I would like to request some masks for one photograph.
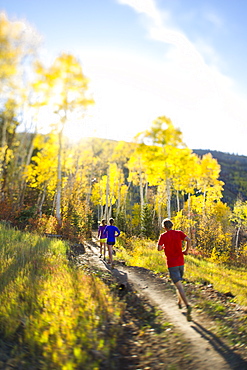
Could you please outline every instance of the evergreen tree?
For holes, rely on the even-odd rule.
[[[151,238],[153,235],[153,225],[152,212],[151,208],[149,204],[144,204],[141,215],[141,232],[142,236],[144,236],[148,238]]]

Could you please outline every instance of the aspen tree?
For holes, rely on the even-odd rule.
[[[56,216],[60,227],[62,222],[61,215],[61,203],[62,181],[62,158],[63,136],[65,125],[69,123],[73,119],[83,118],[87,106],[94,103],[93,99],[86,96],[86,93],[88,89],[88,80],[84,74],[80,62],[73,55],[67,54],[62,54],[56,58],[53,64],[50,68],[46,68],[40,63],[37,64],[37,72],[40,77],[40,83],[44,89],[44,99],[46,99],[49,94],[49,102],[55,115],[58,117],[57,129],[58,135],[57,177],[56,204]]]
[[[165,181],[167,208],[167,216],[171,218],[171,207],[172,185],[172,173],[173,167],[172,161],[175,153],[177,153],[176,149],[184,146],[182,139],[182,134],[180,130],[174,127],[170,119],[164,116],[157,118],[153,123],[150,129],[143,132],[137,135],[137,139],[141,142],[139,149],[140,153],[142,153],[142,159],[145,165],[147,177],[148,185],[157,185]]]
[[[247,227],[247,202],[241,201],[243,200],[238,199],[235,204],[230,219],[236,226],[235,246],[235,253],[238,257],[240,248],[239,245],[239,238],[241,229]]]
[[[28,91],[29,93],[29,83],[26,71],[32,70],[32,63],[37,57],[37,53],[40,42],[40,37],[35,30],[24,21],[10,21],[5,13],[1,11],[0,16],[0,82],[1,104],[0,108],[1,112],[1,120],[0,124],[1,138],[0,173],[3,177],[3,181],[1,185],[2,199],[4,199],[8,186],[12,188],[9,192],[13,198],[18,198],[18,194],[14,193],[13,189],[15,185],[21,183],[22,168],[19,162],[17,168],[15,168],[16,172],[15,181],[8,179],[10,164],[14,167],[17,161],[11,160],[6,161],[7,157],[10,158],[10,153],[17,149],[17,141],[15,138],[16,129],[23,121],[23,111],[26,106]],[[22,152],[20,158],[23,158],[26,154],[26,150]],[[10,135],[13,138],[10,140]]]
[[[203,203],[205,209],[206,203],[206,195],[209,200],[213,201],[222,198],[223,182],[219,180],[220,170],[220,166],[217,161],[217,160],[212,157],[211,153],[209,153],[204,155],[200,161],[199,174],[197,182],[197,186],[203,194]]]
[[[39,194],[36,201],[37,212],[41,217],[43,205],[46,197],[52,198],[54,196],[56,188],[56,165],[57,149],[58,151],[57,145],[56,134],[43,135],[39,134],[35,138],[33,143],[36,153],[36,154],[32,156],[32,160],[30,164],[26,168],[24,173],[25,179],[28,183],[29,187],[36,189]]]
[[[130,158],[128,162],[127,166],[130,172],[129,171],[128,181],[133,183],[135,185],[139,186],[140,202],[141,208],[141,212],[142,210],[144,205],[145,195],[145,187],[147,180],[147,176],[146,172],[147,170],[141,155],[137,152],[134,152],[132,156]]]

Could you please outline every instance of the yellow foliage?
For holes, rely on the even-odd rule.
[[[212,251],[211,256],[209,260],[215,263],[219,264],[227,262],[229,259],[229,250],[223,251],[218,251],[216,247],[214,247]]]
[[[41,190],[47,189],[49,193],[53,193],[56,187],[57,175],[57,158],[58,148],[56,136],[53,134],[48,135],[37,135],[34,140],[34,147],[37,152],[36,156],[32,156],[32,161],[26,168],[24,174],[31,187],[35,187]]]
[[[6,230],[0,225],[0,247],[1,291],[0,322],[2,335],[10,339],[22,324],[22,334],[18,333],[20,340],[25,347],[28,364],[32,356],[35,360],[38,356],[42,362],[42,369],[73,369],[84,368],[90,370],[99,367],[99,360],[92,361],[91,350],[101,351],[103,356],[108,356],[110,349],[114,346],[118,333],[117,326],[121,313],[122,308],[118,301],[111,295],[108,288],[97,278],[85,275],[82,271],[69,267],[66,256],[66,245],[61,241],[54,241],[31,234]]]

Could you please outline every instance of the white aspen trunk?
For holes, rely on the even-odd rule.
[[[141,171],[139,172],[140,180],[139,184],[140,190],[140,197],[141,211],[143,210],[144,202],[143,187],[142,176]]]
[[[171,218],[171,195],[170,182],[168,178],[166,181],[167,200],[167,210],[168,218]]]
[[[24,198],[26,187],[26,181],[24,179],[21,181],[20,190],[20,196],[19,201],[19,205],[21,208],[24,200]],[[27,157],[25,166],[27,167],[30,164],[33,151],[33,142],[36,135],[36,130],[35,133],[32,139],[29,149]]]
[[[100,194],[100,201],[98,215],[98,221],[102,220],[104,217],[104,208],[103,199],[103,195],[101,189],[99,190]]]
[[[124,214],[126,218],[126,211],[127,205],[126,207],[127,199],[127,198],[129,190],[131,184],[129,181],[128,186],[127,191],[126,191],[124,199]]]
[[[147,203],[148,191],[148,182],[146,182],[145,185],[145,195],[144,200],[145,198],[145,203]]]
[[[116,217],[117,219],[120,212],[121,202],[121,198],[120,196],[121,188],[119,184],[118,190],[118,194],[117,205],[116,213]]]
[[[191,216],[191,195],[189,192],[188,197],[187,203],[188,205],[188,217],[190,220]]]
[[[108,221],[108,206],[109,190],[109,167],[107,171],[107,176],[106,191],[106,197],[105,212],[105,217],[107,223]]]
[[[61,214],[61,199],[62,181],[62,168],[61,164],[62,148],[62,130],[61,130],[58,135],[59,146],[58,153],[58,157],[57,176],[57,185],[56,204],[56,216],[58,223],[58,224],[60,227],[62,223]]]
[[[43,190],[41,199],[38,207],[38,211],[39,217],[42,217],[42,209],[46,195],[46,189],[44,188]]]
[[[1,148],[0,163],[0,174],[2,178],[3,168],[3,161],[5,153],[6,139],[7,124],[7,120],[5,119],[3,119],[2,128]]]
[[[239,237],[241,226],[239,226],[237,230],[236,236],[235,247],[235,252],[237,256],[239,252],[238,244],[239,242]]]
[[[88,191],[86,197],[86,206],[89,207],[90,203],[91,196],[92,186],[92,175],[90,174],[89,182]]]
[[[1,150],[0,159],[0,178],[2,178],[1,183],[1,200],[4,201],[5,199],[5,183],[4,185],[6,178],[4,180],[4,168],[6,164],[6,160],[7,142],[7,125],[8,121],[5,119],[3,119],[2,130]]]
[[[203,197],[203,209],[205,215],[206,205],[206,190],[204,190]]]
[[[54,215],[55,214],[56,202],[56,192],[54,195],[52,207],[52,213],[50,214]]]
[[[161,202],[159,202],[158,205],[158,224],[161,229],[162,222],[161,213]]]

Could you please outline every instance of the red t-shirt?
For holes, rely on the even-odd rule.
[[[186,237],[186,236],[182,231],[178,230],[170,230],[160,235],[160,237],[158,243],[158,245],[163,246],[164,251],[167,259],[167,264],[168,268],[171,267],[180,266],[184,265],[184,256],[182,252],[182,242]]]

